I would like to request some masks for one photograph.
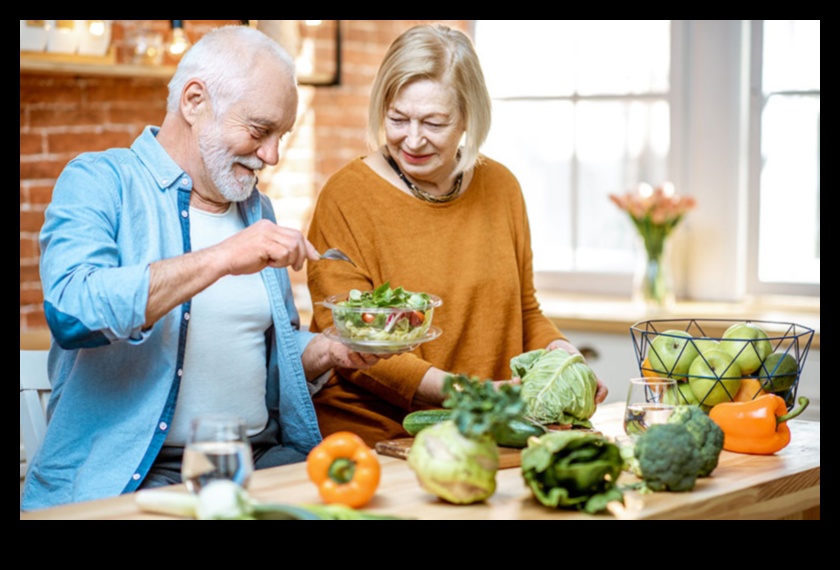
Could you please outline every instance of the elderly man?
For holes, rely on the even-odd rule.
[[[257,172],[266,165],[277,165],[279,141],[295,124],[298,96],[292,60],[278,44],[258,31],[244,27],[224,27],[206,34],[184,57],[170,83],[166,117],[160,127],[147,127],[130,148],[83,154],[70,162],[57,181],[41,235],[41,270],[47,319],[53,338],[49,367],[53,387],[48,432],[26,478],[22,508],[26,510],[114,495],[179,481],[181,457],[191,417],[222,410],[245,418],[257,468],[301,461],[321,437],[309,393],[314,381],[334,367],[364,369],[378,361],[376,356],[355,353],[323,336],[301,331],[286,267],[300,270],[306,260],[317,260],[318,252],[298,231],[278,226],[269,200],[256,189]]]

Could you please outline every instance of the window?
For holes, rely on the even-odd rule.
[[[758,128],[753,138],[751,168],[751,231],[751,289],[757,293],[807,292],[819,295],[820,273],[820,20],[766,20],[752,23],[753,67],[751,91],[751,119]]]
[[[679,193],[695,196],[699,204],[674,235],[682,247],[676,280],[678,296],[696,299],[739,300],[748,294],[790,294],[819,296],[820,212],[819,167],[819,21],[664,20],[574,21],[476,20],[474,36],[493,101],[493,126],[483,152],[508,166],[521,181],[531,220],[536,278],[539,289],[628,294],[637,256],[636,236],[627,218],[608,199],[608,195],[625,191],[644,181],[654,185],[673,180]]]
[[[483,152],[507,165],[520,180],[527,201],[532,229],[535,269],[539,280],[576,287],[585,282],[612,285],[602,292],[627,292],[635,261],[635,233],[625,216],[608,199],[610,193],[622,193],[642,181],[657,185],[667,180],[670,145],[670,21],[478,20],[475,31],[476,43],[493,101],[493,126]],[[618,279],[603,279],[604,273]]]

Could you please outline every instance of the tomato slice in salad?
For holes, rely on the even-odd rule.
[[[410,325],[414,327],[420,326],[425,320],[425,314],[423,311],[415,310],[410,312],[409,312],[408,316]]]

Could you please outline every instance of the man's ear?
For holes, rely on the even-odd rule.
[[[191,79],[187,83],[182,91],[180,103],[181,112],[185,120],[191,125],[195,124],[202,112],[210,109],[210,102],[209,97],[205,83],[198,79]]]

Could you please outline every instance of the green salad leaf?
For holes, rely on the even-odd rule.
[[[357,308],[395,308],[418,309],[423,310],[431,304],[431,298],[427,293],[406,291],[403,287],[391,288],[388,281],[372,291],[362,291],[354,289],[349,292],[347,300],[340,303],[341,306]]]

